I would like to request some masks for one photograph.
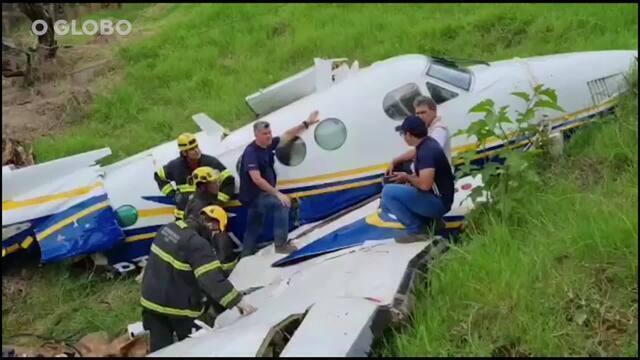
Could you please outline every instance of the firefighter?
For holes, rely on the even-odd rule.
[[[205,313],[206,307],[205,300],[208,296],[227,309],[237,307],[241,314],[245,316],[255,312],[256,308],[244,301],[241,295],[227,279],[219,260],[212,248],[212,234],[226,227],[226,213],[219,207],[209,206],[202,209],[199,215],[167,224],[160,229],[153,242],[141,284],[141,298],[143,327],[150,332],[150,351],[154,352],[173,343],[173,333],[177,335],[178,340],[184,340],[195,326],[194,319]]]
[[[225,203],[219,198],[220,184],[220,173],[219,171],[207,166],[202,166],[193,171],[191,178],[195,191],[188,196],[188,200],[185,209],[185,216],[189,216],[191,214],[197,214],[203,208],[209,205],[217,205],[222,207]]]
[[[231,173],[217,158],[201,153],[198,144],[197,140],[193,134],[188,133],[184,133],[178,136],[177,140],[180,156],[158,169],[154,174],[154,178],[161,192],[165,195],[174,198],[176,205],[174,213],[177,220],[184,219],[184,211],[189,195],[195,191],[194,185],[189,183],[189,179],[193,171],[199,167],[204,166],[208,166],[219,171],[220,190],[218,193],[218,197],[223,203],[231,199],[235,188],[235,180]],[[172,186],[171,181],[175,182],[177,189]]]
[[[194,171],[192,175],[193,183],[196,188],[195,192],[190,195],[185,210],[185,216],[188,217],[199,214],[202,209],[208,206],[215,205],[218,210],[224,212],[221,207],[224,203],[219,198],[219,172],[211,167],[200,167]],[[214,248],[221,263],[223,270],[230,273],[237,263],[237,258],[233,251],[233,242],[226,230],[226,211],[224,214],[224,225],[220,222],[220,231],[215,234],[213,244]]]

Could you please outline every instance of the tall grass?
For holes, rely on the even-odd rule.
[[[417,291],[418,302],[409,329],[386,339],[386,345],[377,348],[382,355],[415,356],[519,355],[552,356],[637,356],[638,206],[637,91],[626,97],[615,116],[591,125],[574,136],[568,145],[565,158],[544,168],[545,182],[540,188],[522,189],[530,195],[530,200],[506,217],[496,218],[494,210],[486,210],[475,216],[471,229],[464,235],[465,244],[449,252],[432,267],[430,285],[423,284]]]
[[[124,73],[124,81],[114,91],[96,99],[89,115],[80,126],[75,126],[62,135],[41,139],[35,142],[36,157],[40,162],[107,146],[115,153],[107,161],[112,162],[173,138],[181,132],[198,130],[190,116],[203,111],[232,130],[255,118],[244,102],[245,96],[312,65],[313,57],[347,57],[359,60],[362,65],[400,54],[415,53],[495,60],[517,56],[521,57],[571,51],[637,48],[637,5],[529,4],[480,5],[416,4],[207,4],[172,5],[162,4],[158,15],[150,18],[141,15],[133,24],[134,33],[153,33],[143,41],[126,43],[119,51],[120,67]]]

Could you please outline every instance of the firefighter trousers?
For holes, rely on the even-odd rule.
[[[174,343],[174,332],[179,341],[188,337],[194,328],[199,328],[194,322],[194,318],[171,316],[164,315],[147,309],[142,309],[142,320],[144,329],[150,332],[150,352],[154,352]]]

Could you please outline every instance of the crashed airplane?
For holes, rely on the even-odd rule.
[[[398,244],[390,240],[404,230],[394,217],[377,211],[384,170],[391,158],[407,149],[401,138],[394,135],[394,127],[413,111],[412,102],[417,95],[431,96],[438,104],[438,111],[453,134],[480,117],[467,111],[475,104],[490,97],[498,107],[508,105],[510,117],[526,106],[509,94],[516,91],[531,93],[536,84],[555,89],[562,111],[547,109],[538,112],[533,122],[545,120],[553,132],[560,133],[580,126],[614,107],[618,97],[627,87],[623,76],[637,60],[637,51],[599,51],[571,53],[491,62],[472,62],[466,67],[462,61],[421,55],[396,56],[360,69],[356,60],[350,67],[344,59],[315,59],[314,66],[246,97],[246,102],[259,119],[269,121],[275,135],[297,123],[316,108],[322,119],[315,128],[276,150],[278,187],[293,199],[290,236],[301,249],[284,257],[277,257],[269,247],[239,262],[230,279],[240,289],[253,289],[247,296],[260,310],[245,319],[232,310],[219,316],[213,329],[202,329],[191,338],[162,350],[157,355],[208,356],[241,355],[256,356],[273,350],[282,355],[364,355],[372,342],[372,324],[379,321],[379,309],[396,307],[399,294],[406,295],[413,268],[442,248],[439,240],[418,244]],[[19,169],[3,167],[3,257],[37,247],[44,263],[100,252],[118,272],[132,271],[144,263],[157,228],[173,220],[173,200],[162,195],[152,177],[155,170],[179,154],[174,140],[107,166],[96,165],[97,161],[111,154],[107,148]],[[237,177],[238,157],[253,138],[251,123],[230,133],[203,113],[192,116],[201,129],[196,135],[202,152],[215,156]],[[481,178],[458,178],[453,208],[445,216],[447,231],[455,233],[473,205],[465,198],[474,187],[481,185]],[[462,162],[458,155],[471,152],[480,164],[504,144],[496,141],[479,150],[473,138],[455,137],[450,140],[454,167]],[[247,210],[236,200],[228,206],[232,236],[240,252]],[[277,333],[296,328],[289,342],[276,351],[272,345]],[[270,242],[268,231],[262,233],[262,243]]]

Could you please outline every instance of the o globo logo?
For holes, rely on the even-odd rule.
[[[112,35],[114,32],[122,36],[127,35],[132,31],[132,25],[130,21],[123,19],[124,20],[119,20],[114,24],[112,20],[107,19],[103,19],[99,21],[93,20],[86,20],[79,26],[77,20],[72,20],[69,22],[61,19],[56,21],[53,25],[54,31],[56,35],[66,35],[70,33],[72,35],[94,35],[98,33],[101,35]],[[41,19],[33,21],[31,28],[34,35],[39,36],[44,35],[48,30],[48,25],[46,21]]]

